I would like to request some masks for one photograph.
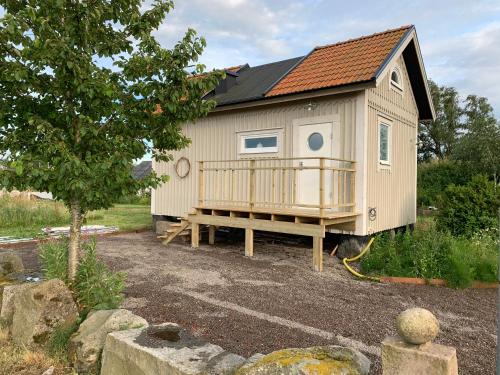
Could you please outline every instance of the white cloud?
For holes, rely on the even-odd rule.
[[[439,83],[454,86],[464,95],[471,93],[488,97],[500,118],[500,63],[500,0],[380,0],[371,2],[358,0],[347,1],[337,0],[175,0],[175,8],[168,16],[156,34],[164,46],[170,47],[183,36],[189,26],[207,39],[208,45],[201,59],[209,68],[230,66],[245,63],[253,65],[304,55],[315,46],[331,43],[407,24],[416,24],[428,76]],[[148,0],[144,7],[148,7],[152,0]]]

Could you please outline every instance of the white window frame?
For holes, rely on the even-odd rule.
[[[278,157],[281,153],[282,142],[283,132],[283,128],[275,128],[271,129],[262,129],[246,131],[237,132],[238,156],[243,157],[253,155],[261,155],[267,157]],[[246,148],[245,141],[249,139],[263,138],[264,137],[276,137],[276,146],[271,147],[253,148]]]
[[[377,135],[378,143],[377,141],[378,164],[380,169],[390,169],[392,162],[392,121],[384,117],[379,116],[377,124]],[[381,139],[380,135],[381,131],[380,132],[382,126],[387,126],[387,160],[380,159],[380,155]]]
[[[395,66],[391,71],[389,78],[390,82],[390,87],[395,91],[401,94],[403,93],[403,79],[401,71],[399,67]],[[395,81],[392,79],[392,75],[395,71],[397,75],[399,80],[399,83]]]

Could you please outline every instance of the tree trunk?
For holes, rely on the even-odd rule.
[[[70,281],[74,280],[76,276],[77,268],[79,257],[80,252],[81,236],[81,232],[82,216],[79,201],[75,200],[70,205],[71,222],[70,231],[70,238],[68,258],[68,277]]]

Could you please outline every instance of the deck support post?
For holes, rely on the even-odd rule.
[[[208,242],[210,245],[214,245],[215,241],[215,237],[216,227],[214,225],[210,225],[208,234],[209,234],[208,238]]]
[[[314,270],[318,272],[322,272],[323,268],[323,238],[321,237],[315,237],[317,236],[313,237],[313,266]]]
[[[254,236],[253,229],[249,228],[245,228],[245,256],[250,257],[254,256],[253,255]]]
[[[191,226],[191,245],[193,248],[197,248],[200,246],[199,245],[200,225],[197,223],[192,223]]]

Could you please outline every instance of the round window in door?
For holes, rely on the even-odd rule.
[[[308,145],[311,151],[317,151],[321,149],[324,143],[323,137],[322,134],[318,133],[319,132],[315,132],[311,134],[310,134],[308,138]]]

